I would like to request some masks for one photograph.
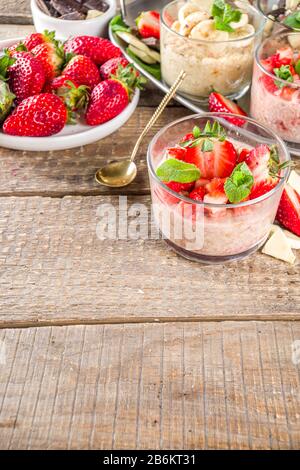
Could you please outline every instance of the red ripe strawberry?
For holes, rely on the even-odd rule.
[[[42,63],[46,76],[46,80],[50,80],[59,75],[61,70],[61,68],[64,62],[64,55],[63,50],[58,41],[54,42],[56,43],[46,42],[38,45],[32,50],[32,54]]]
[[[45,73],[42,64],[29,52],[18,52],[14,54],[15,63],[9,67],[9,84],[11,91],[15,94],[18,104],[27,97],[39,94],[43,89],[45,82]]]
[[[181,141],[182,142],[186,142],[190,140],[193,140],[194,138],[194,137],[193,133],[189,133],[185,135]]]
[[[129,102],[129,95],[127,87],[123,83],[118,80],[110,79],[101,82],[93,89],[87,111],[85,117],[88,125],[99,125],[112,119],[122,112],[125,109]]]
[[[187,151],[185,159],[186,163],[191,163],[197,166],[200,170],[202,179],[203,178],[211,179],[215,177],[224,178],[230,176],[237,162],[237,153],[232,143],[226,140],[222,141],[215,140],[213,143],[213,151],[204,152],[200,149],[202,148],[201,143],[194,147],[186,147]]]
[[[94,63],[98,65],[102,65],[110,59],[122,56],[121,50],[117,47],[112,44],[109,40],[93,36],[77,36],[72,38],[66,42],[64,47],[65,53],[72,53],[78,55],[84,55],[90,58]]]
[[[46,42],[55,42],[55,33],[54,31],[48,32],[50,31],[46,30],[42,33],[33,33],[28,36],[24,39],[23,43],[27,49],[29,51],[33,50],[35,47]]]
[[[280,93],[278,88],[276,84],[275,83],[275,79],[272,78],[265,74],[263,74],[260,79],[263,83],[265,88],[269,93],[278,95]]]
[[[287,183],[283,192],[276,217],[276,220],[282,225],[300,237],[300,195]]]
[[[245,162],[248,166],[252,173],[255,183],[266,182],[269,177],[269,166],[271,162],[271,153],[270,148],[266,145],[260,145],[255,148],[251,150],[248,156],[246,157]]]
[[[169,158],[173,158],[184,161],[185,159],[186,153],[186,149],[181,147],[172,147],[167,149],[167,157]]]
[[[55,95],[46,93],[30,97],[22,101],[20,105],[15,110],[6,120],[3,125],[3,129],[4,133],[17,136],[22,136],[41,137],[53,135],[61,131],[66,124],[67,116],[67,111],[61,99]]]
[[[10,57],[14,57],[15,54],[19,52],[28,52],[28,50],[23,43],[17,43],[11,46],[7,49],[5,51]]]
[[[124,57],[117,57],[109,60],[103,64],[100,68],[100,74],[102,79],[105,80],[111,78],[111,75],[115,75],[119,66],[121,66],[125,67],[129,64],[128,60]]]
[[[210,183],[209,183],[205,186],[207,193],[204,197],[204,202],[212,203],[217,204],[226,204],[228,200],[224,190],[224,186],[226,179],[227,178],[213,178]]]
[[[170,189],[178,193],[182,192],[183,191],[188,191],[188,192],[192,190],[194,186],[194,182],[190,183],[180,183],[172,181],[165,183]]]
[[[68,76],[71,80],[75,80],[78,85],[84,85],[94,88],[101,80],[99,71],[97,67],[90,58],[82,55],[77,55],[71,59],[63,70],[63,74]]]
[[[206,193],[206,190],[204,186],[201,186],[196,189],[193,190],[189,195],[190,198],[197,201],[203,201],[204,197]]]
[[[271,180],[270,178],[270,181],[263,181],[259,183],[253,185],[250,195],[250,199],[252,200],[258,198],[263,195],[268,193],[269,192],[277,185],[278,179]]]
[[[139,89],[144,81],[143,77],[137,77],[135,70],[133,71],[131,65],[117,71],[116,77],[100,82],[92,91],[88,108],[85,116],[87,124],[92,125],[98,125],[108,121],[120,114],[128,104],[131,98],[132,93],[137,86]]]
[[[209,105],[209,109],[211,112],[215,112],[230,113],[239,115],[243,116],[247,116],[246,112],[240,107],[235,103],[225,97],[219,93],[214,92],[210,94],[208,103]],[[244,126],[245,120],[238,118],[226,118],[228,121],[237,126]]]
[[[250,151],[249,149],[244,149],[240,150],[237,162],[238,163],[244,162],[249,155]]]
[[[295,94],[296,93],[298,97],[298,90],[297,88],[293,88],[288,86],[284,86],[281,90],[280,95],[281,98],[287,101],[291,101],[293,98],[293,97]]]
[[[152,37],[159,39],[160,37],[160,16],[159,12],[155,11],[147,11],[141,13],[139,17],[135,20],[138,28],[139,33],[143,38],[147,38]]]

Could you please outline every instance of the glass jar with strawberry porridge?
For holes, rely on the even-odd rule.
[[[295,143],[300,143],[300,33],[285,31],[268,38],[259,46],[256,52],[251,94],[251,115],[261,123],[269,127],[273,130],[282,138],[287,141]]]
[[[242,258],[254,252],[266,241],[276,214],[284,185],[289,173],[290,156],[284,143],[276,134],[249,118],[234,115],[218,113],[208,113],[186,117],[174,122],[160,130],[149,145],[147,159],[151,188],[153,216],[156,224],[167,243],[177,252],[186,258],[206,263],[222,263],[226,261]]]

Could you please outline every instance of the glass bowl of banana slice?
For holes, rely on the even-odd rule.
[[[207,0],[195,0],[191,1],[175,0],[167,5],[163,10],[161,16],[161,60],[162,76],[165,83],[170,86],[183,68],[188,73],[179,91],[179,93],[187,98],[205,105],[211,92],[216,91],[232,99],[238,99],[246,93],[251,83],[255,47],[261,40],[264,27],[266,20],[262,13],[248,3],[243,1]]]

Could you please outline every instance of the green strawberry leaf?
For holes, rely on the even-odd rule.
[[[251,171],[246,163],[242,162],[235,167],[231,175],[226,179],[224,187],[225,192],[228,198],[231,203],[238,203],[245,199],[250,193],[254,183],[254,179]]]
[[[195,165],[187,163],[177,159],[170,158],[165,161],[157,168],[156,173],[159,179],[165,182],[169,182],[172,181],[182,183],[189,183],[195,181],[200,178],[201,174],[199,169]]]
[[[192,132],[195,139],[199,138],[201,135],[201,129],[197,126],[196,125],[193,129],[193,132]]]
[[[204,139],[202,145],[201,149],[203,153],[204,152],[210,152],[212,151],[214,146],[212,141],[211,141],[208,139]]]
[[[295,66],[295,70],[298,75],[300,75],[300,60],[298,60]]]

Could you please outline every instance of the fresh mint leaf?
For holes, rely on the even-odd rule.
[[[298,75],[300,75],[300,60],[298,60],[295,66],[295,70]]]
[[[288,82],[293,82],[293,76],[291,72],[290,67],[289,65],[283,65],[279,68],[276,68],[273,70],[276,76],[279,78]],[[279,88],[283,88],[285,85],[282,83],[278,81],[275,81],[276,86]]]
[[[237,22],[241,19],[242,13],[239,9],[233,9],[231,5],[227,3],[222,0],[215,0],[212,6],[211,14],[215,21],[215,28],[222,31],[233,32],[234,30],[230,25],[231,22]]]
[[[295,12],[287,16],[283,21],[283,23],[292,28],[298,30],[300,29],[300,12],[298,11]]]
[[[253,186],[254,181],[252,173],[246,163],[242,162],[236,166],[232,173],[230,177],[227,178],[225,182],[224,189],[229,201],[232,203],[238,203],[244,200],[250,193]]]
[[[170,158],[165,161],[157,168],[156,173],[159,179],[165,182],[169,182],[172,181],[182,183],[189,183],[195,181],[200,178],[201,174],[199,169],[195,165],[187,163],[177,159]]]
[[[112,31],[115,32],[120,31],[127,32],[131,32],[131,28],[126,25],[121,16],[122,15],[116,15],[110,22],[110,26]]]
[[[212,6],[211,14],[213,17],[218,16],[222,17],[225,8],[225,4],[224,0],[215,0]]]
[[[212,141],[211,141],[208,139],[204,139],[202,143],[202,147],[201,148],[202,152],[210,152],[212,151],[214,146]]]

